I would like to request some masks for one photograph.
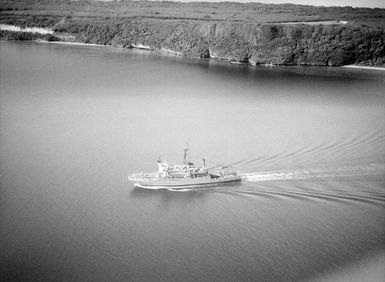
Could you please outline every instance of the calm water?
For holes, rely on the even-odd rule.
[[[30,43],[0,42],[0,249],[1,276],[7,280],[51,281],[56,280],[99,281],[290,281],[321,279],[337,271],[346,272],[350,266],[383,253],[385,248],[385,94],[385,73],[337,68],[306,68],[296,67],[258,68],[154,54],[150,52],[107,48]],[[211,165],[231,163],[245,177],[241,185],[180,192],[160,190],[135,189],[126,177],[130,171],[155,171],[158,157],[177,163],[181,161],[186,141],[190,144],[191,160],[201,164],[201,157],[206,157]]]

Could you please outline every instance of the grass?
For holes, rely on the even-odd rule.
[[[365,25],[385,28],[385,9],[356,8],[348,7],[317,7],[304,5],[282,4],[244,3],[221,2],[217,3],[209,2],[193,2],[187,3],[164,1],[130,1],[126,0],[109,2],[88,0],[71,1],[67,0],[0,0],[0,21],[4,23],[10,18],[23,19],[26,25],[32,21],[31,17],[48,18],[43,25],[51,25],[53,21],[58,21],[64,17],[71,17],[75,20],[94,19],[103,19],[123,21],[132,19],[155,20],[178,20],[195,21],[242,22],[262,24],[267,23],[324,21],[332,20],[336,21],[343,20],[355,25]]]

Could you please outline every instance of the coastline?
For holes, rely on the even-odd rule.
[[[167,49],[164,48],[160,50],[157,50],[149,48],[144,48],[136,46],[131,46],[130,48],[126,48],[114,46],[100,44],[86,43],[79,42],[59,41],[33,40],[39,43],[58,44],[67,45],[86,46],[101,47],[105,47],[117,49],[130,49],[145,50],[155,52],[160,51],[160,53],[165,54],[177,56],[184,56],[182,53]],[[226,62],[237,65],[242,64],[248,65],[256,67],[256,66],[263,67],[286,66],[293,66],[291,65],[281,65],[265,64],[255,65],[250,63],[246,63],[227,60],[222,59],[213,57],[208,59],[213,60]],[[353,65],[349,65],[339,66],[342,68],[359,69],[366,70],[381,71],[385,71],[385,67],[364,66],[352,64]],[[203,59],[198,57],[195,59]],[[305,68],[309,65],[304,65]],[[325,66],[320,65],[321,68]]]
[[[131,47],[127,48],[115,46],[99,44],[89,43],[76,42],[64,41],[50,41],[37,39],[35,40],[30,40],[39,43],[52,44],[69,45],[80,46],[103,47],[118,49],[129,49],[142,50],[154,52],[164,54],[178,56],[182,56],[186,57],[182,53],[163,48],[163,49],[158,50],[150,48],[143,48],[140,46],[131,45]],[[264,64],[260,64],[256,65],[249,62],[249,63],[240,62],[223,59],[221,58],[212,57],[210,58],[204,58],[207,59],[225,62],[237,65],[242,64],[251,66],[256,67],[272,67],[279,66],[283,67],[296,66],[300,65],[284,65]],[[337,66],[337,67],[344,68],[361,70],[380,71],[385,71],[385,67],[365,66],[361,65],[352,64],[350,65]],[[301,65],[304,67],[314,67],[314,65]],[[319,67],[331,67],[327,66],[319,65]],[[201,59],[203,58],[196,57],[196,59]]]
[[[262,25],[246,23],[220,23],[168,22],[137,21],[120,23],[78,22],[61,22],[53,26],[42,28],[34,26],[26,27],[16,25],[0,24],[0,38],[11,40],[26,40],[43,41],[65,44],[99,46],[107,46],[117,48],[152,50],[170,54],[192,58],[208,58],[238,64],[246,64],[254,66],[324,66],[345,67],[376,70],[383,70],[385,57],[381,54],[381,38],[385,31],[379,31],[375,29],[360,28],[344,25],[288,25],[282,24],[274,25],[268,24]],[[350,37],[357,33],[372,39],[374,48],[360,45]],[[347,51],[341,47],[349,44],[354,51]]]
[[[79,42],[60,41],[51,41],[41,40],[37,39],[39,40],[32,40],[38,43],[56,44],[68,45],[85,46],[103,47],[118,48],[120,47],[109,46],[109,45],[96,44],[90,43],[91,44]]]
[[[149,51],[162,54],[175,56],[179,56],[193,58],[193,57],[186,56],[179,52],[168,49],[163,48],[158,50],[151,48],[144,48],[140,45],[138,46],[132,45],[128,48],[116,46],[107,45],[91,43],[87,43],[67,41],[49,41],[41,39],[36,39],[27,41],[32,41],[37,43],[52,44],[68,45],[79,46],[102,47],[117,49],[128,49]],[[300,66],[298,65],[286,65],[264,64],[253,64],[249,62],[248,63],[228,60],[221,58],[214,57],[204,58],[216,61],[220,61],[236,65],[247,65],[255,67],[281,67]],[[360,70],[377,71],[381,72],[385,71],[385,67],[365,66],[361,65],[351,64],[352,65],[335,66],[338,67],[343,68]],[[304,67],[313,67],[316,65],[301,65]],[[331,67],[329,66],[319,65],[319,67]],[[195,57],[197,59],[201,59],[203,58]]]

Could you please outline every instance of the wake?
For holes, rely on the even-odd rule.
[[[253,182],[285,180],[315,179],[330,178],[336,178],[355,177],[377,175],[384,175],[385,168],[384,164],[380,163],[373,163],[371,164],[363,165],[347,166],[327,168],[300,169],[290,170],[274,170],[255,172],[240,173],[243,180]]]
[[[315,201],[321,201],[347,203],[360,203],[385,205],[385,163],[372,163],[365,165],[357,165],[329,168],[322,168],[286,170],[275,170],[255,172],[241,173],[243,182],[242,186],[223,192],[235,195],[252,196],[277,200],[294,199],[302,201],[306,200]]]

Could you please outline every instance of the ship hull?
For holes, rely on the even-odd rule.
[[[241,182],[241,176],[230,176],[228,177],[219,178],[215,179],[203,178],[179,179],[160,179],[145,181],[139,181],[134,183],[134,186],[142,188],[153,189],[189,189],[205,187],[217,186],[222,185],[233,184]]]

